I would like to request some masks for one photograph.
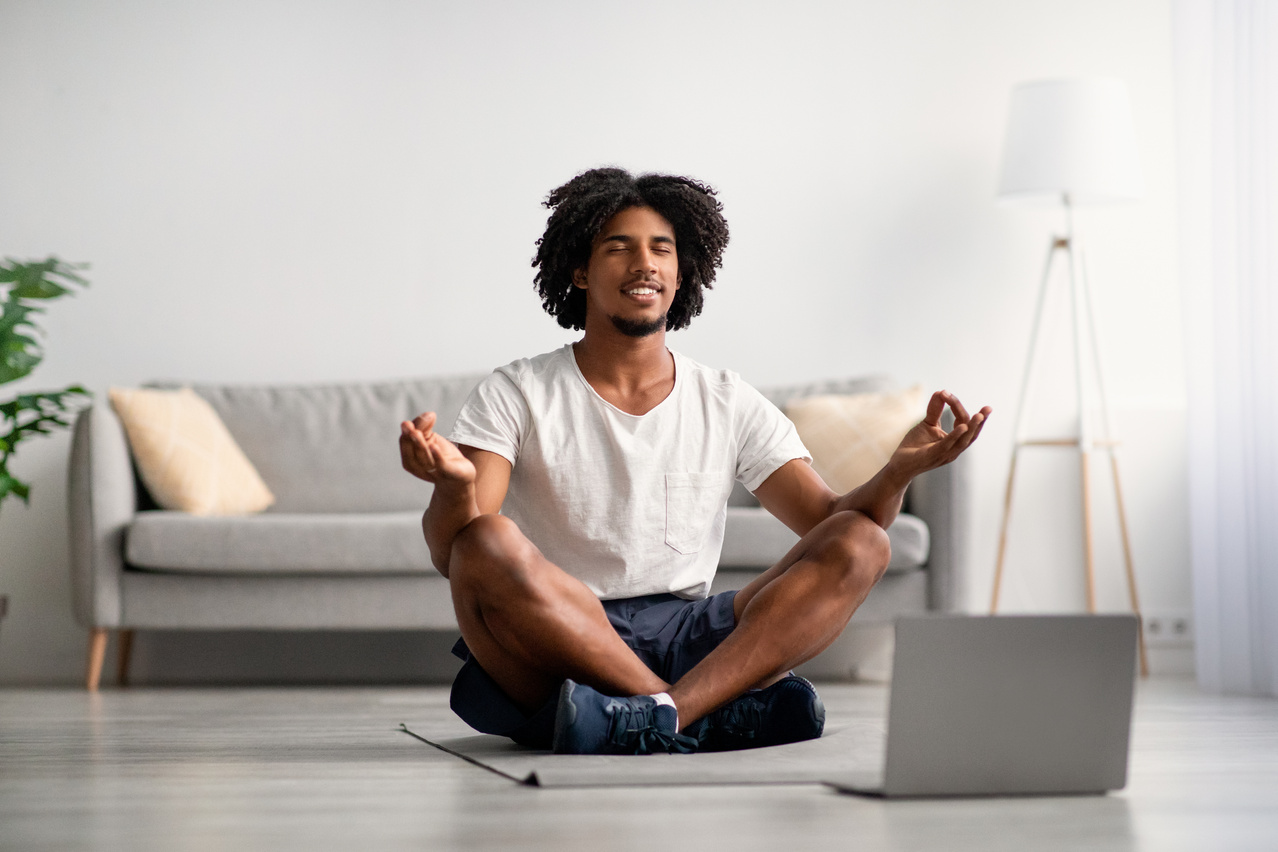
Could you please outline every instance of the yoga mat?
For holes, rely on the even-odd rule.
[[[501,737],[488,735],[432,737],[428,732],[401,725],[400,730],[418,740],[517,783],[548,788],[573,787],[708,785],[810,784],[882,767],[886,732],[881,723],[855,722],[828,731],[819,739],[774,747],[685,755],[660,754],[637,756],[597,755],[556,755],[548,751],[528,749]]]

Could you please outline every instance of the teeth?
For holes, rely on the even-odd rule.
[[[655,294],[657,291],[653,288],[642,287],[629,290],[628,293],[638,295],[644,295]]]

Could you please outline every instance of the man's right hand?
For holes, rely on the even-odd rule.
[[[476,469],[473,463],[464,456],[455,444],[433,431],[437,416],[431,411],[418,416],[412,421],[402,421],[399,441],[402,463],[405,470],[417,477],[433,484],[466,485],[474,483],[476,476]]]

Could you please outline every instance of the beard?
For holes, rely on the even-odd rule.
[[[642,338],[655,334],[665,328],[667,324],[667,314],[663,314],[650,322],[631,320],[618,316],[611,316],[610,319],[615,328],[624,335],[635,338]]]

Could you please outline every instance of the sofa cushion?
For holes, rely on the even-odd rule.
[[[765,510],[730,506],[727,511],[724,546],[720,560],[720,568],[750,568],[763,570],[779,561],[798,540],[798,536],[774,516]],[[927,565],[930,549],[930,538],[927,523],[915,516],[901,512],[888,530],[892,553],[887,572],[898,573],[917,569]]]
[[[790,385],[762,386],[757,388],[761,394],[783,411],[791,401],[818,395],[831,395],[858,394],[889,391],[893,386],[891,379],[882,375],[845,379],[836,379]],[[756,498],[739,483],[735,484],[728,501],[729,507],[756,507],[760,505]]]
[[[265,514],[234,517],[199,517],[180,512],[147,511],[138,513],[126,533],[126,561],[131,567],[167,572],[276,574],[373,573],[417,573],[434,571],[422,533],[420,512]],[[729,507],[721,566],[764,569],[781,559],[798,537],[765,510]],[[889,571],[907,571],[927,564],[929,543],[927,525],[917,517],[902,513],[888,531],[893,553]]]
[[[126,533],[126,561],[133,567],[175,572],[297,574],[330,573],[418,573],[434,571],[422,532],[420,511],[377,513],[307,513],[291,514],[269,513],[252,516],[210,518],[169,511],[140,511]]]
[[[865,483],[885,465],[902,439],[924,416],[926,397],[920,385],[904,391],[815,396],[791,401],[785,410],[813,458],[812,466],[836,492],[845,493]]]
[[[273,503],[275,498],[209,403],[187,387],[171,391],[111,387],[108,395],[125,429],[139,473],[155,501],[164,508],[202,515],[223,515],[262,511]]]

